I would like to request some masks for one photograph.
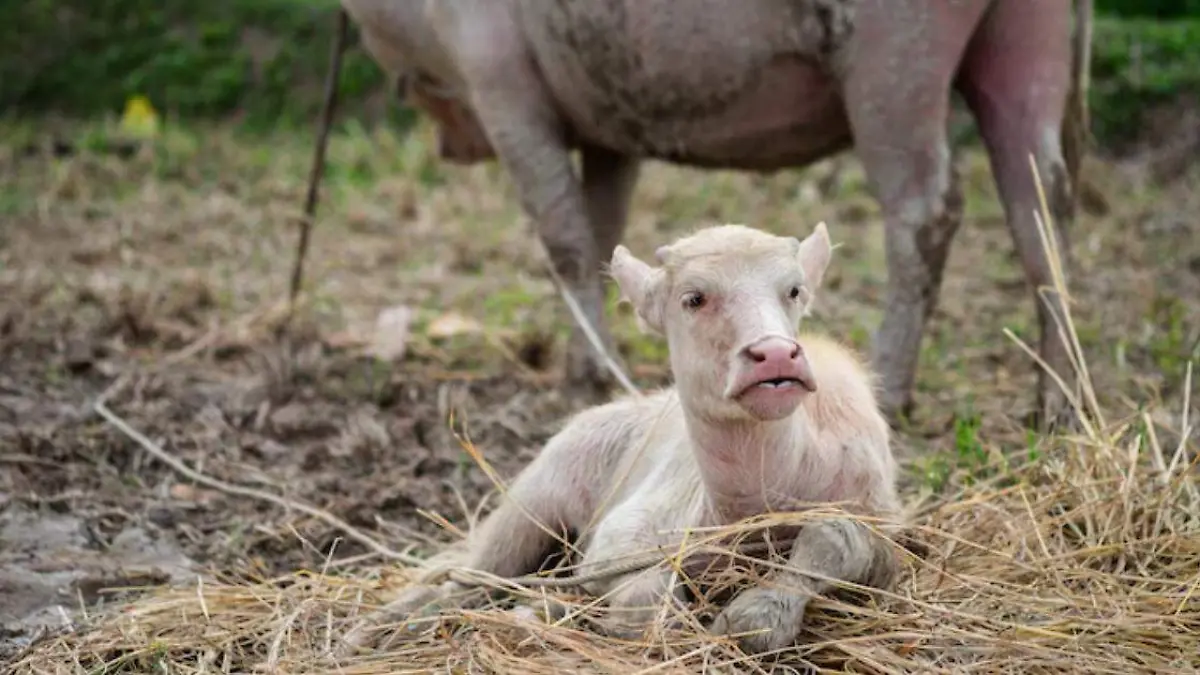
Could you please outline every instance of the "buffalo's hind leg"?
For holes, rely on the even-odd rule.
[[[580,149],[581,181],[588,227],[593,234],[598,261],[608,261],[617,245],[621,243],[627,225],[630,202],[640,171],[640,164],[637,158],[584,143]],[[579,386],[598,381],[600,386],[591,388],[601,394],[617,383],[595,353],[594,347],[579,326],[574,325],[567,349],[568,363],[578,364],[567,372]],[[599,334],[610,357],[620,366],[621,361],[606,329]],[[602,323],[592,325],[604,329],[603,303],[594,315]],[[602,267],[598,264],[592,273],[599,273]]]
[[[880,406],[893,424],[909,412],[924,328],[936,305],[951,241],[962,219],[962,199],[947,137],[950,86],[957,64],[984,3],[947,3],[940,0],[862,0],[848,53],[851,57],[844,76],[844,96],[858,154],[864,166],[870,187],[884,212],[888,282],[883,321],[873,339],[872,362],[881,379]]]
[[[603,283],[600,274],[610,235],[597,226],[619,234],[624,228],[624,208],[633,174],[625,160],[596,153],[584,153],[584,182],[579,179],[571,160],[570,135],[524,44],[521,31],[499,3],[467,2],[463,3],[437,3],[449,26],[457,26],[459,30],[446,29],[469,89],[471,105],[514,186],[523,209],[533,221],[553,267],[601,343],[601,348],[616,360],[611,333],[605,320]],[[604,396],[617,381],[579,327],[574,328],[566,356],[566,382],[580,393]],[[591,221],[598,217],[613,220],[602,224]]]
[[[959,87],[975,115],[990,156],[993,172],[1007,216],[1007,221],[1027,279],[1035,295],[1040,333],[1039,355],[1073,393],[1079,389],[1066,342],[1064,301],[1054,289],[1051,260],[1043,246],[1035,213],[1042,211],[1030,159],[1035,160],[1049,210],[1063,268],[1069,264],[1067,230],[1074,215],[1061,139],[1061,127],[1070,84],[1071,53],[1070,49],[1071,11],[1069,2],[1052,2],[1034,14],[1020,7],[1021,3],[996,3],[975,35],[964,60]],[[1042,430],[1074,422],[1074,411],[1062,389],[1046,371],[1039,367],[1037,412]]]
[[[632,196],[640,171],[640,165],[637,158],[590,145],[584,145],[581,149],[582,182],[590,227],[594,233],[600,259],[606,261],[610,259],[615,248],[622,241],[628,219],[628,212]]]

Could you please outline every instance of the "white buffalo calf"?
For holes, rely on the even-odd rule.
[[[889,446],[889,428],[878,408],[868,373],[853,354],[830,340],[813,335],[797,336],[798,324],[812,302],[831,257],[830,239],[823,222],[803,241],[733,224],[704,229],[656,251],[659,267],[650,266],[619,245],[612,254],[611,273],[643,326],[666,336],[675,386],[651,395],[617,400],[576,414],[513,483],[501,504],[457,548],[438,559],[508,578],[536,571],[555,545],[555,532],[575,532],[584,573],[617,564],[652,547],[677,545],[685,529],[726,524],[771,511],[836,501],[853,512],[894,522],[900,511],[895,487],[896,465]],[[756,633],[740,639],[748,653],[780,648],[794,642],[809,598],[830,589],[829,578],[880,588],[891,584],[898,566],[890,543],[853,518],[813,520],[798,531],[790,556],[790,568],[767,585],[745,589],[722,610],[712,630],[723,633]],[[670,570],[652,569],[585,584],[590,593],[607,594],[610,607],[626,609],[636,625],[651,621],[670,594],[682,600],[683,587],[670,585]]]

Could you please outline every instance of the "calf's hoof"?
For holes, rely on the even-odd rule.
[[[673,615],[661,616],[657,608],[633,610],[622,609],[606,617],[589,619],[589,623],[595,627],[596,631],[607,637],[635,642],[653,641],[656,635],[684,629],[684,622],[678,617]]]
[[[807,599],[803,597],[760,588],[752,588],[744,591],[731,601],[715,619],[710,631],[715,634],[735,637],[741,650],[747,654],[756,654],[783,649],[793,644],[802,626]]]
[[[543,601],[535,603],[527,602],[508,610],[511,615],[525,621],[529,621],[537,623],[552,623],[561,621],[567,617],[570,612],[570,608],[566,604],[547,596]]]
[[[386,624],[431,616],[439,614],[447,594],[444,588],[433,586],[415,586],[404,590],[401,595],[383,607],[366,615],[345,634],[334,650],[336,656],[344,658],[362,649],[372,649],[380,646]],[[415,634],[420,631],[420,624],[405,624],[396,631],[396,637]]]

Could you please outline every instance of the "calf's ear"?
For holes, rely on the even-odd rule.
[[[818,223],[813,232],[800,242],[796,255],[805,277],[805,284],[810,300],[814,297],[816,291],[820,286],[831,258],[832,247],[826,224],[822,221]]]
[[[661,268],[653,268],[633,255],[624,245],[617,245],[614,250],[609,267],[609,272],[617,284],[621,294],[621,301],[629,303],[634,307],[640,330],[664,333],[664,305],[662,296],[665,274]]]

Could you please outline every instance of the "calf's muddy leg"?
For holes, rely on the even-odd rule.
[[[848,519],[832,519],[805,526],[794,542],[787,570],[779,572],[769,584],[745,590],[732,600],[716,618],[711,631],[717,634],[745,634],[737,638],[743,652],[754,654],[785,648],[794,642],[803,624],[805,610],[810,599],[831,590],[835,586],[829,579],[857,584],[872,588],[889,588],[899,572],[899,566],[889,543],[858,522]],[[805,571],[823,578],[806,575]]]
[[[950,245],[962,219],[962,199],[947,137],[950,81],[983,3],[945,3],[940,0],[864,0],[858,11],[858,20],[849,53],[853,55],[844,79],[844,95],[858,152],[871,188],[884,211],[888,281],[883,320],[873,339],[872,362],[881,379],[880,406],[893,424],[911,411],[913,387],[925,325],[935,309]],[[901,25],[914,28],[896,30]]]
[[[989,152],[992,169],[1006,213],[1008,224],[1036,303],[1040,333],[1039,355],[1074,393],[1078,393],[1077,380],[1067,348],[1063,299],[1054,290],[1050,259],[1042,243],[1035,214],[1042,209],[1029,158],[1034,157],[1054,226],[1052,230],[1064,268],[1070,264],[1067,230],[1074,216],[1070,181],[1065,167],[1060,130],[1070,83],[1070,46],[1071,14],[1070,3],[1054,3],[1035,16],[1005,3],[996,3],[968,49],[958,87],[972,109]],[[1074,422],[1074,411],[1060,386],[1038,365],[1037,420],[1043,431]]]

